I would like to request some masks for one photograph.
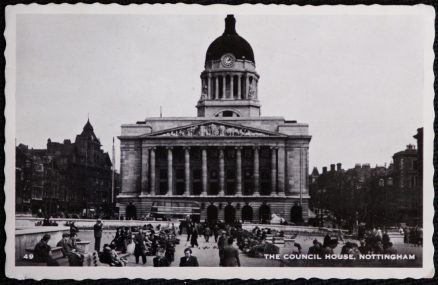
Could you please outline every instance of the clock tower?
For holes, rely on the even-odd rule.
[[[198,117],[256,117],[260,116],[260,104],[258,98],[257,86],[259,77],[255,69],[255,63],[253,50],[248,42],[237,34],[235,27],[236,21],[233,15],[228,15],[225,20],[225,30],[223,34],[211,43],[206,53],[205,68],[201,75],[201,96],[196,107],[198,110]]]

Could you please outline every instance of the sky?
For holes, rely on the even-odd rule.
[[[309,152],[310,170],[340,162],[344,168],[351,168],[357,163],[383,164],[391,162],[394,153],[405,149],[408,143],[416,144],[413,136],[423,124],[423,22],[419,16],[349,15],[236,15],[236,30],[253,48],[257,71],[260,75],[258,90],[263,116],[283,116],[287,119],[309,124],[309,131],[312,136]],[[161,105],[164,116],[196,116],[196,105],[201,93],[200,73],[203,69],[206,51],[210,43],[223,33],[225,15],[128,15],[22,14],[17,16],[16,51],[16,141],[34,148],[45,148],[48,137],[53,141],[73,140],[81,131],[89,117],[104,150],[111,153],[112,138],[120,135],[122,124],[132,123],[159,115]],[[119,168],[119,143],[116,138],[116,168]]]

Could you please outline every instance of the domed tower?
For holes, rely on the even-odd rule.
[[[236,21],[233,15],[227,15],[225,22],[225,30],[223,34],[212,42],[208,48],[206,55],[204,71],[201,74],[201,82],[202,90],[200,99],[197,105],[198,113],[198,117],[247,117],[260,116],[260,104],[258,100],[257,84],[259,77],[255,69],[255,63],[253,50],[247,41],[237,34],[235,27]]]

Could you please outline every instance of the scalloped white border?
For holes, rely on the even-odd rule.
[[[370,278],[422,278],[434,276],[432,235],[433,233],[433,201],[434,195],[433,180],[433,141],[434,137],[433,124],[434,115],[433,102],[434,93],[433,86],[434,79],[433,68],[434,53],[433,48],[435,11],[432,6],[421,5],[409,6],[381,6],[377,5],[367,6],[362,5],[352,6],[297,6],[250,4],[236,6],[218,5],[203,6],[199,5],[174,4],[136,5],[123,6],[116,4],[105,5],[101,4],[78,4],[74,5],[66,4],[58,5],[54,4],[42,5],[35,4],[25,5],[6,6],[6,29],[4,34],[7,44],[5,53],[6,63],[5,71],[6,77],[6,107],[5,111],[6,121],[5,135],[6,139],[5,150],[6,155],[5,168],[5,202],[6,220],[5,229],[8,237],[6,243],[6,276],[21,279],[27,278],[40,279],[68,279],[131,278],[161,278],[196,279],[205,278],[224,279],[239,278],[243,279],[288,278],[351,278],[355,279]],[[138,267],[109,268],[105,267],[72,267],[68,268],[42,267],[16,267],[14,257],[15,248],[14,239],[15,223],[14,219],[15,191],[15,83],[15,47],[16,15],[25,13],[36,14],[158,14],[162,15],[171,14],[218,14],[223,15],[231,13],[240,14],[315,15],[413,15],[422,17],[424,21],[424,178],[424,229],[423,268],[285,268],[245,267],[236,268],[204,267],[187,269],[176,267],[168,268]]]

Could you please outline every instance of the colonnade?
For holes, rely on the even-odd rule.
[[[141,194],[146,195],[160,195],[160,189],[156,184],[157,178],[156,171],[157,161],[156,157],[157,147],[144,146],[142,149],[141,164]],[[225,171],[226,160],[225,155],[226,148],[230,148],[230,146],[205,147],[199,146],[201,153],[201,185],[202,189],[201,196],[205,196],[209,195],[207,192],[209,181],[207,148],[215,148],[218,153],[218,178],[219,190],[217,196],[226,196],[225,191],[226,178]],[[284,147],[270,146],[270,194],[271,196],[284,195]],[[181,195],[186,196],[192,195],[191,187],[192,183],[191,146],[183,146],[184,167],[184,189]],[[242,196],[242,191],[243,180],[242,173],[242,152],[245,147],[239,146],[231,146],[234,150],[235,180],[235,196]],[[247,147],[252,149],[253,168],[252,177],[253,193],[250,195],[264,195],[260,190],[260,146]],[[164,195],[175,195],[174,186],[174,155],[175,147],[160,147],[162,152],[165,149],[167,158],[167,193]]]
[[[254,74],[248,73],[232,73],[228,72],[226,73],[209,73],[202,77],[202,87],[204,91],[205,99],[213,100],[228,99],[235,99],[239,100],[248,99],[257,99],[257,83],[258,79]],[[251,94],[249,94],[251,90]]]

